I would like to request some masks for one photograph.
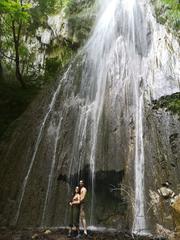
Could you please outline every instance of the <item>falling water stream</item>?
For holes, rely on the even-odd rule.
[[[53,95],[49,106],[44,118],[41,124],[37,139],[35,145],[34,150],[30,163],[27,173],[25,177],[22,185],[22,189],[19,198],[19,202],[16,215],[14,220],[16,224],[17,223],[19,216],[23,199],[26,189],[31,172],[35,161],[36,155],[38,151],[39,146],[43,135],[43,130],[44,132],[45,125],[50,114],[53,109],[57,96],[59,93],[61,88],[61,84],[60,83]],[[65,73],[65,75],[64,78],[66,75]]]
[[[63,115],[67,106],[79,104],[78,107],[77,116],[73,138],[71,158],[69,160],[68,180],[77,172],[80,179],[82,168],[88,163],[90,169],[91,187],[91,203],[90,224],[94,225],[95,198],[96,166],[98,139],[102,117],[107,99],[107,93],[109,90],[109,107],[114,109],[118,103],[121,107],[126,102],[124,114],[127,119],[133,119],[134,127],[134,155],[133,159],[134,165],[134,219],[132,231],[136,233],[142,233],[146,230],[145,207],[145,186],[144,182],[145,166],[144,146],[143,137],[144,109],[144,105],[145,93],[147,98],[155,92],[148,93],[148,88],[152,83],[152,77],[154,74],[149,70],[155,56],[151,46],[155,47],[151,35],[149,23],[152,21],[147,7],[145,14],[146,1],[130,0],[101,0],[99,6],[99,10],[93,31],[89,39],[85,45],[81,50],[77,58],[81,55],[82,69],[79,91],[77,95],[73,93],[69,94],[68,85],[71,79],[73,82],[72,72],[77,70],[71,64],[61,80],[57,88],[52,97],[51,102],[40,126],[38,135],[28,170],[25,176],[19,198],[15,220],[16,224],[20,215],[21,207],[33,166],[46,129],[51,119],[63,83],[66,87],[67,95],[68,100],[63,103],[58,113],[59,118],[54,137],[54,144],[50,159],[51,163],[47,183],[41,221],[41,226],[46,226],[46,219],[48,218],[49,204],[51,200],[54,173],[56,167],[58,147],[59,142],[64,141],[61,138],[61,132],[63,121]],[[172,92],[180,87],[176,84]],[[76,62],[76,58],[72,61]]]
[[[60,115],[59,117],[59,121],[58,126],[56,131],[55,142],[53,155],[52,160],[51,168],[48,181],[48,186],[47,188],[45,200],[43,212],[41,225],[44,226],[44,223],[46,215],[46,211],[47,205],[49,198],[52,187],[53,180],[55,167],[56,159],[57,148],[58,142],[60,138],[61,126],[62,121],[62,117]]]

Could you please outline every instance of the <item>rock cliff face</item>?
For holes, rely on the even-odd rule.
[[[136,216],[138,221],[141,217],[145,218],[146,223],[140,231],[144,230],[153,231],[157,220],[149,205],[152,199],[149,191],[156,191],[164,180],[168,180],[173,183],[172,188],[177,192],[180,180],[179,172],[180,142],[180,124],[178,115],[154,105],[154,100],[158,101],[161,96],[173,94],[180,91],[179,86],[178,72],[179,46],[171,34],[167,33],[164,27],[156,23],[149,4],[135,5],[135,11],[133,16],[131,9],[115,1],[107,8],[109,2],[105,1],[97,20],[96,27],[90,39],[86,45],[73,60],[62,77],[58,80],[53,89],[48,92],[44,92],[17,123],[17,127],[10,138],[0,144],[0,151],[2,158],[0,165],[0,188],[1,196],[0,207],[2,211],[0,217],[0,226],[13,225],[20,228],[30,226],[59,226],[68,224],[68,210],[67,203],[72,190],[80,178],[84,179],[88,188],[87,205],[87,214],[88,224],[93,224],[99,226],[115,227],[121,229],[131,229],[133,225],[134,215],[141,199],[137,199],[138,195],[135,186],[137,182],[135,168],[143,154],[144,160],[143,169],[144,173],[139,179],[145,204],[143,216]],[[54,33],[61,32],[60,26],[67,27],[65,23],[55,26],[60,16],[55,16],[48,19],[48,23],[51,29],[46,30],[46,34],[40,33],[41,41],[48,45]],[[135,21],[135,31],[131,29],[127,35],[128,26],[122,24],[123,14],[126,14],[127,18]],[[76,34],[69,31],[65,32],[71,35],[65,38],[73,38],[74,43],[78,43]],[[105,9],[111,9],[112,16]],[[142,31],[142,35],[137,34],[138,30]],[[143,102],[143,107],[139,104]],[[132,39],[128,39],[129,35]]]
[[[170,205],[169,201],[164,200],[163,207],[160,203],[159,196],[157,193],[157,189],[161,186],[162,183],[168,180],[172,183],[171,187],[177,195],[179,192],[179,183],[180,181],[178,171],[179,173],[179,164],[178,160],[180,156],[179,141],[179,126],[180,128],[179,116],[166,111],[163,108],[158,110],[151,110],[147,117],[147,124],[145,134],[145,141],[148,143],[145,150],[147,158],[146,165],[147,170],[146,174],[147,197],[147,202],[150,208],[154,210],[154,214],[148,216],[151,223],[157,223],[163,225],[165,228],[173,230],[174,229],[173,222]],[[153,198],[151,191],[154,191],[155,198]]]

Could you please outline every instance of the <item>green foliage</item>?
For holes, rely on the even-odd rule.
[[[25,46],[26,36],[31,19],[30,10],[32,7],[28,0],[24,1],[20,0],[1,0],[0,5],[0,14],[1,12],[0,21],[1,25],[0,27],[1,31],[0,46],[0,51],[6,63],[6,58],[11,59],[14,63],[14,70],[16,73],[16,79],[18,80],[22,87],[25,87],[25,83],[22,76],[23,69],[24,59],[28,53],[28,49]],[[8,53],[7,51],[8,48]]]
[[[17,0],[1,0],[0,5],[0,13],[3,14],[9,15],[12,21],[13,20],[27,22],[29,20],[30,16],[29,12],[28,12],[32,6],[28,3],[22,3],[21,1]]]
[[[60,12],[61,9],[67,7],[72,7],[72,3],[74,3],[74,1],[72,0],[38,0],[39,4],[38,9],[42,14],[42,15],[47,14],[52,14]]]
[[[72,28],[74,31],[73,37],[72,41],[78,44],[83,40],[85,40],[87,37],[91,29],[93,22],[92,18],[84,17],[85,16],[79,17],[76,16],[78,15],[71,15],[71,17],[69,17],[69,24]]]
[[[76,13],[77,11],[77,3],[74,2],[76,1],[71,0],[67,0],[64,4],[65,9],[65,13],[68,15],[73,14],[71,13]]]
[[[36,48],[28,49],[27,40],[29,40],[33,37],[34,38],[36,31],[39,27],[43,28],[47,28],[47,16],[53,14],[59,13],[63,9],[66,14],[72,33],[66,43],[61,39],[56,47],[53,42],[47,49],[46,54],[49,60],[53,58],[55,60],[54,64],[59,63],[59,68],[64,67],[69,60],[80,45],[79,42],[86,38],[86,37],[89,32],[91,24],[89,19],[79,17],[76,13],[80,11],[86,9],[87,6],[91,6],[93,2],[89,0],[79,3],[74,0],[36,0],[32,5],[28,4],[29,0],[23,0],[23,5],[21,2],[22,0],[0,0],[0,11],[2,14],[0,25],[2,25],[2,29],[1,31],[3,36],[2,40],[2,44],[0,44],[0,50],[11,58],[6,60],[5,55],[3,61],[3,65],[12,73],[14,67],[15,71],[15,48],[13,44],[12,21],[15,21],[16,37],[20,31],[19,47],[18,47],[20,62],[20,68],[23,78],[26,79],[26,85],[31,85],[32,82],[35,86],[35,79],[39,80],[40,78],[36,76],[39,75],[38,71],[35,72],[34,60],[36,59]],[[45,70],[46,80],[48,74],[49,66]],[[40,84],[37,81],[37,86],[42,85],[43,77],[41,77]],[[39,72],[41,67],[44,69],[45,66],[39,66]],[[55,53],[56,52],[55,56],[51,56]],[[8,52],[5,51],[8,49]]]
[[[171,111],[172,113],[177,114],[180,116],[180,94],[179,92],[171,95],[161,97],[158,101],[154,101],[154,109],[162,108],[166,108],[167,111]]]
[[[55,58],[51,58],[47,59],[46,64],[46,74],[49,75],[53,76],[54,78],[54,73],[55,73],[59,70],[60,64],[61,63],[59,59],[57,58],[59,57],[53,57]]]
[[[82,41],[88,34],[91,26],[90,17],[88,19],[85,12],[87,8],[92,6],[94,0],[88,0],[79,2],[74,0],[37,0],[31,1],[27,0],[0,0],[0,54],[0,58],[0,68],[2,65],[3,73],[5,74],[0,75],[0,135],[4,132],[12,122],[22,114],[38,92],[46,85],[52,83],[58,75],[62,73],[71,59],[77,51],[77,49]],[[39,28],[43,30],[48,28],[47,19],[49,15],[59,14],[63,9],[71,31],[68,40],[59,37],[46,46],[39,44],[40,39],[40,35],[36,36],[36,30]],[[12,29],[12,24],[14,24],[16,36],[18,43],[18,49],[21,74],[26,85],[26,90],[22,89],[15,79],[15,59],[16,55]],[[38,65],[35,59],[37,59],[37,54],[45,53],[45,65]],[[28,3],[32,1],[32,6]]]
[[[74,49],[67,43],[63,41],[59,42],[59,45],[51,46],[50,45],[47,51],[49,56],[46,60],[46,64],[44,80],[45,78],[47,83],[53,81],[59,72],[63,70],[69,62],[71,58],[72,58],[76,51],[76,49]],[[60,45],[61,47],[58,46]]]
[[[65,2],[63,3],[63,7],[65,11],[66,15],[74,15],[81,12],[85,9],[89,9],[87,8],[93,5],[92,4],[94,3],[94,0],[88,0],[81,2],[78,3],[77,1],[73,0],[67,0],[62,2]]]
[[[180,5],[178,0],[162,0],[164,3],[168,5],[171,9],[176,10],[180,10]]]
[[[171,28],[169,29],[175,30],[175,32],[178,36],[178,32],[180,29],[180,5],[179,0],[152,0],[155,6],[156,16],[158,20],[161,24],[163,24],[167,23],[167,25]]]
[[[60,13],[60,12],[63,8],[67,14],[70,12],[69,8],[74,11],[72,8],[72,2],[74,2],[74,0],[37,0],[38,3],[36,7],[32,8],[30,11],[32,18],[33,25],[32,23],[29,28],[32,33],[34,33],[36,29],[40,26],[42,26],[46,27],[47,19],[47,15],[52,15]]]
[[[174,28],[179,29],[180,29],[180,2],[179,4],[178,0],[163,0],[163,1],[167,6],[167,12],[166,10],[167,15],[167,19],[168,21]]]

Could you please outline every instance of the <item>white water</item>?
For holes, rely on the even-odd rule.
[[[52,190],[53,181],[54,177],[54,173],[56,160],[57,147],[59,139],[60,139],[61,126],[62,120],[63,118],[59,116],[59,122],[57,127],[55,141],[53,154],[51,168],[48,179],[48,185],[46,193],[44,205],[42,217],[41,224],[41,226],[46,226],[44,225],[45,223],[47,210],[48,206],[48,202],[50,197],[50,194]]]
[[[144,180],[145,178],[144,173],[145,169],[144,168],[145,164],[144,160],[144,153],[143,132],[143,103],[143,93],[141,93],[138,97],[136,113],[136,124],[135,133],[136,137],[135,154],[135,200],[134,219],[133,232],[139,234],[141,234],[147,231],[146,227],[145,216],[145,204],[144,206],[145,201],[144,194],[145,196],[144,190],[145,192]]]
[[[73,167],[74,169],[75,162],[78,162],[78,168],[79,174],[83,164],[83,155],[78,155],[86,141],[87,133],[87,128],[89,121],[91,125],[90,138],[90,150],[89,163],[91,171],[91,190],[92,194],[91,211],[91,216],[90,223],[93,223],[94,201],[94,186],[96,162],[96,152],[99,124],[101,116],[104,103],[105,92],[106,86],[107,77],[110,63],[109,59],[114,51],[115,44],[114,39],[115,41],[116,27],[116,23],[115,16],[119,0],[114,0],[108,3],[103,4],[98,19],[97,24],[91,37],[85,46],[83,50],[86,56],[86,61],[83,73],[80,94],[85,100],[85,104],[81,108],[76,128],[77,130],[74,139],[73,157],[71,161],[71,164],[69,172],[69,177],[72,172]]]
[[[57,97],[60,91],[61,87],[61,83],[60,83],[57,88],[53,95],[53,96],[50,103],[49,107],[41,124],[35,145],[34,151],[32,157],[30,161],[30,165],[29,165],[27,173],[25,177],[22,185],[22,189],[20,193],[18,205],[17,210],[14,221],[16,225],[20,214],[20,212],[22,203],[26,189],[30,175],[34,164],[39,147],[40,144],[42,139],[43,134],[48,118],[52,111]],[[68,69],[64,76],[64,77],[62,80],[66,77],[66,73],[67,74],[69,69]]]
[[[101,6],[95,27],[92,35],[82,51],[85,51],[85,65],[82,76],[80,95],[84,100],[85,104],[81,107],[76,127],[76,132],[74,136],[73,152],[69,172],[69,176],[78,169],[79,175],[81,169],[84,165],[83,159],[86,157],[82,153],[82,149],[87,147],[86,138],[90,127],[89,156],[89,163],[91,171],[91,180],[92,184],[91,189],[92,195],[90,224],[93,224],[94,208],[94,203],[95,199],[94,192],[95,175],[96,167],[96,155],[99,126],[105,101],[105,98],[107,82],[110,82],[112,95],[110,103],[114,109],[118,95],[124,96],[127,94],[132,94],[134,107],[135,133],[135,212],[134,231],[138,231],[145,228],[144,199],[144,160],[143,137],[143,87],[139,90],[143,83],[142,74],[143,74],[141,66],[142,62],[142,55],[146,55],[147,49],[147,41],[145,37],[147,33],[147,28],[146,23],[143,23],[143,15],[139,6],[135,0],[130,1],[111,0],[113,1],[100,1]],[[141,32],[137,34],[137,26]]]
[[[92,144],[90,159],[91,167],[93,173],[95,172],[96,148],[99,123],[101,117],[104,101],[105,103],[105,94],[107,82],[111,80],[111,92],[110,99],[112,108],[114,108],[118,96],[124,96],[132,94],[133,102],[133,117],[135,124],[135,145],[134,168],[134,188],[135,192],[134,207],[134,221],[132,231],[138,234],[144,234],[148,233],[145,216],[145,168],[144,143],[143,137],[144,133],[143,124],[144,126],[144,99],[156,98],[167,94],[171,94],[180,90],[179,80],[178,53],[175,51],[170,51],[171,46],[178,47],[171,37],[165,31],[163,26],[158,25],[152,15],[149,3],[147,1],[129,0],[116,0],[112,1],[101,1],[101,6],[100,15],[97,21],[95,29],[90,39],[87,44],[89,52],[87,58],[97,67],[94,71],[92,75],[97,82],[96,97],[94,103],[93,120],[97,123],[93,125]],[[129,106],[126,104],[125,108],[127,112],[127,116],[129,119]],[[93,198],[92,201],[92,216],[94,211],[93,206]],[[159,61],[158,65],[154,65],[154,61]],[[160,40],[164,45],[157,44]],[[98,74],[96,77],[96,71]]]

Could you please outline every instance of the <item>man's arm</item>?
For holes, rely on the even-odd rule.
[[[86,188],[82,188],[80,196],[81,202],[84,200],[87,192]]]
[[[170,189],[170,197],[174,198],[173,197],[177,194],[173,193],[175,192]]]

